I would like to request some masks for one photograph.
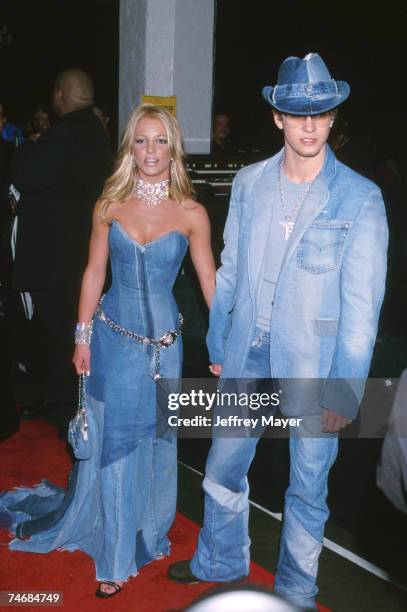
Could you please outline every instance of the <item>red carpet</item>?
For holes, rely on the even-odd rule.
[[[63,610],[79,612],[90,612],[102,609],[114,611],[161,612],[181,610],[209,588],[208,584],[191,586],[179,585],[168,580],[166,574],[168,565],[174,561],[190,558],[194,550],[198,530],[198,526],[179,513],[169,535],[173,546],[171,557],[144,567],[136,578],[130,579],[119,595],[109,600],[96,599],[93,594],[97,584],[94,577],[93,561],[81,552],[56,551],[45,555],[9,551],[6,545],[10,538],[6,531],[1,531],[0,562],[0,591],[33,590],[62,591],[64,598]],[[32,485],[44,478],[64,487],[70,467],[70,460],[65,443],[58,439],[53,427],[43,422],[35,421],[22,421],[20,431],[0,445],[0,490],[6,490],[18,485]],[[274,582],[272,574],[252,562],[249,582],[269,586]],[[321,611],[328,610],[320,606]]]

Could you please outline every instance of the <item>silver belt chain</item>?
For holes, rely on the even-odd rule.
[[[178,324],[176,330],[170,330],[162,334],[159,339],[149,338],[127,329],[123,327],[108,317],[101,307],[104,295],[99,302],[95,312],[95,316],[115,332],[125,337],[136,341],[146,346],[150,345],[154,346],[155,356],[155,371],[154,380],[158,380],[161,376],[160,371],[160,352],[162,348],[166,348],[174,344],[179,335],[181,335],[183,323],[183,317],[181,313],[178,313]]]

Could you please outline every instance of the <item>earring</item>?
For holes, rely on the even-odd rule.
[[[330,128],[332,128],[334,121],[332,120],[329,125]]]
[[[170,172],[171,180],[174,181],[176,176],[176,172],[174,159],[172,158],[171,157],[170,164]]]

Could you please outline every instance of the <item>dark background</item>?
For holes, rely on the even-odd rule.
[[[341,109],[341,113],[350,120],[353,130],[363,137],[368,128],[377,142],[398,157],[403,157],[407,123],[404,100],[405,19],[402,5],[393,1],[375,4],[371,3],[305,2],[294,0],[278,3],[267,0],[217,0],[214,107],[231,115],[234,141],[245,147],[265,149],[275,144],[276,134],[272,127],[270,110],[259,94],[264,84],[275,84],[278,67],[283,59],[289,55],[303,56],[310,51],[320,52],[335,79],[349,80],[352,89],[350,98]],[[53,80],[58,69],[70,66],[80,66],[91,73],[96,83],[97,103],[110,105],[114,126],[117,112],[119,44],[119,0],[0,0],[0,28],[4,28],[0,44],[1,86],[0,95],[8,104],[9,117],[21,124],[34,105],[49,100]]]
[[[312,2],[287,1],[283,4],[269,0],[217,0],[214,100],[214,109],[230,115],[234,143],[250,152],[258,148],[264,155],[274,151],[279,144],[279,134],[273,127],[271,112],[259,93],[265,84],[275,85],[279,64],[289,55],[303,56],[312,51],[317,52],[324,58],[334,78],[349,81],[352,95],[339,112],[347,118],[356,137],[365,142],[368,137],[375,142],[384,159],[390,154],[396,159],[404,180],[407,127],[404,91],[406,46],[404,11],[397,2],[367,3]],[[9,118],[23,128],[28,115],[36,104],[48,102],[57,70],[74,66],[82,67],[93,76],[96,87],[96,104],[109,106],[112,114],[112,131],[115,136],[117,121],[119,38],[119,0],[0,0],[0,101],[6,103]],[[372,561],[388,547],[386,566],[398,562],[392,551],[402,532],[400,518],[375,488],[375,469],[380,450],[380,443],[350,440],[332,472],[331,503],[333,519],[339,524],[359,532],[359,537],[376,549],[371,554]],[[381,336],[373,363],[374,376],[398,376],[407,362],[404,314],[406,305],[405,268],[393,246],[389,275],[392,289],[388,291],[382,317]],[[275,463],[281,467],[272,479],[273,460],[268,450],[261,443],[251,472],[254,500],[276,510],[280,509],[288,465],[288,453],[277,448]],[[388,187],[386,201],[392,228],[399,228],[400,244],[405,245],[405,224],[391,212],[400,201],[405,206],[405,198],[396,198]],[[185,443],[181,449],[187,462],[202,470],[207,449],[195,443],[190,450]],[[186,353],[193,356],[207,374],[206,354],[195,338],[185,334]],[[379,543],[377,524],[385,527]],[[274,482],[274,493],[270,491],[270,482]]]
[[[28,115],[36,104],[47,104],[50,99],[53,82],[58,71],[70,67],[80,67],[89,72],[95,81],[96,91],[96,104],[110,106],[114,123],[116,125],[118,87],[118,62],[119,4],[118,0],[37,0],[33,2],[26,0],[0,0],[0,30],[6,26],[7,30],[0,45],[0,98],[6,102],[8,118],[22,127]],[[11,36],[11,41],[4,41],[5,36]]]
[[[405,141],[407,119],[405,105],[402,63],[406,54],[404,10],[395,2],[367,3],[347,2],[303,2],[289,0],[284,3],[275,3],[270,1],[218,0],[218,14],[216,40],[215,106],[231,114],[234,131],[243,143],[264,146],[275,133],[268,125],[271,114],[260,94],[263,85],[275,85],[278,67],[285,58],[291,55],[302,57],[310,52],[317,52],[322,56],[335,80],[347,80],[351,86],[351,95],[340,111],[350,122],[356,134],[362,136],[368,127],[382,146],[391,147],[400,154]]]

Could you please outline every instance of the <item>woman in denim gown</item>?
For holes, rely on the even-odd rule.
[[[99,586],[95,595],[106,598],[119,592],[124,581],[137,574],[142,565],[169,554],[170,547],[167,534],[175,516],[177,471],[175,438],[156,436],[156,374],[171,380],[181,378],[182,346],[179,336],[171,345],[159,351],[159,362],[153,345],[120,335],[113,323],[146,339],[159,339],[166,331],[179,330],[180,320],[172,288],[188,246],[208,307],[214,291],[215,270],[210,244],[210,228],[205,208],[191,199],[192,189],[183,165],[182,139],[177,122],[166,110],[145,104],[135,110],[126,128],[114,173],[107,181],[102,195],[95,208],[88,263],[83,278],[80,301],[77,344],[73,360],[77,373],[88,373],[86,385],[89,427],[92,449],[91,458],[75,462],[66,492],[45,481],[34,489],[22,488],[0,496],[0,507],[7,508],[12,526],[19,536],[10,543],[10,549],[40,552],[81,549],[94,559]],[[112,270],[112,285],[100,304],[109,256]],[[93,318],[93,334],[89,327]]]

